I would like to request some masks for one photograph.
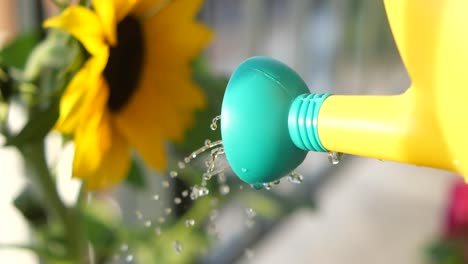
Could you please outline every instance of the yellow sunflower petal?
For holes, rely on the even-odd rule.
[[[142,24],[144,33],[145,55],[145,60],[156,65],[162,65],[167,68],[171,68],[176,69],[188,66],[192,59],[196,57],[200,52],[210,41],[213,35],[210,29],[203,25],[193,20],[193,17],[196,13],[200,5],[200,1],[188,1],[182,0],[173,2],[163,10],[155,15],[144,20]],[[158,46],[153,44],[158,42]],[[185,4],[181,6],[178,5]]]
[[[120,134],[117,130],[113,130],[110,148],[106,152],[97,169],[93,174],[86,175],[85,180],[87,189],[92,190],[100,190],[109,188],[114,186],[123,180],[127,176],[131,162],[131,158],[127,141]]]
[[[158,69],[157,67],[145,67],[139,86],[126,106],[118,114],[117,119],[121,121],[122,126],[140,126],[143,130],[152,135],[159,135],[161,138],[176,141],[181,140],[186,129],[192,125],[192,121],[195,111],[205,106],[205,98],[200,88],[194,85],[191,79],[190,71],[177,72]],[[139,119],[135,125],[135,118]]]
[[[115,45],[116,41],[117,41],[116,30],[117,25],[115,1],[111,0],[94,0],[92,3],[97,15],[100,19],[102,23],[104,32],[106,36],[107,40],[110,45]]]
[[[143,17],[151,14],[162,8],[168,4],[171,0],[137,0],[136,4],[131,12],[141,17]]]
[[[150,111],[146,105],[138,109],[133,109],[136,115],[131,118],[128,116],[123,117],[120,113],[115,116],[115,122],[118,128],[129,142],[132,145],[138,150],[138,152],[142,157],[145,162],[153,168],[163,170],[166,166],[166,150],[164,146],[164,138],[159,127],[165,124],[154,118],[147,112]],[[129,110],[128,114],[131,114]],[[152,124],[148,123],[152,122]]]
[[[130,11],[136,2],[136,0],[93,0],[93,6],[95,10],[97,15],[102,22],[104,32],[110,45],[115,45],[117,40],[116,30],[118,22],[122,20]]]
[[[163,21],[156,19],[148,23],[144,23],[143,25],[145,40],[144,38],[147,55],[146,60],[155,61],[159,65],[165,65],[175,67],[179,67],[182,65],[188,65],[210,41],[212,37],[212,32],[206,27],[200,24],[194,22],[190,22],[168,26],[165,26]],[[153,43],[159,43],[156,45]]]
[[[104,49],[106,49],[105,38],[105,33],[100,20],[94,12],[82,6],[75,6],[66,9],[61,15],[49,19],[44,22],[44,26],[47,27],[58,28],[68,32],[78,39],[82,43],[89,53],[95,55],[100,53]]]
[[[117,21],[121,21],[124,17],[128,15],[137,3],[139,1],[137,0],[113,0],[116,12],[116,15]]]
[[[99,167],[99,165],[102,161],[105,154],[111,146],[112,128],[113,130],[109,114],[106,109],[106,104],[108,97],[108,90],[102,77],[96,85],[98,88],[94,99],[92,107],[88,107],[83,114],[87,117],[81,119],[75,132],[74,138],[75,148],[75,154],[73,167],[74,175],[78,177],[83,178],[94,173]]]
[[[166,1],[167,3],[162,9],[154,13],[152,17],[160,19],[164,21],[170,22],[170,24],[174,24],[180,22],[191,20],[196,16],[203,4],[205,0],[174,0],[170,1]]]
[[[107,56],[102,56],[91,57],[74,77],[67,87],[60,101],[60,115],[54,128],[66,134],[71,134],[76,130],[79,123],[83,118],[87,118],[85,113],[89,111],[88,109],[94,102],[94,100],[99,88],[99,84],[100,74],[105,66]]]

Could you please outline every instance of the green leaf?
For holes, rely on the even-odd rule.
[[[52,128],[58,118],[59,114],[59,104],[58,99],[57,101],[48,106],[45,110],[40,111],[30,118],[28,122],[18,134],[14,136],[7,139],[6,145],[12,145],[19,146],[25,143],[34,141],[41,140],[45,137]]]
[[[47,212],[44,205],[41,202],[30,186],[27,186],[15,199],[13,202],[14,206],[19,210],[27,221],[35,227],[39,227],[43,226],[47,223],[48,219]]]
[[[128,175],[125,181],[125,183],[137,189],[144,189],[146,185],[145,171],[144,170],[140,162],[135,158],[133,158],[132,161],[131,167]]]
[[[18,36],[16,39],[1,50],[0,51],[0,62],[9,66],[10,67],[23,68],[30,53],[34,47],[40,40],[40,32],[29,32]]]
[[[0,102],[8,102],[13,93],[13,81],[9,73],[9,69],[0,64]]]
[[[86,209],[83,215],[83,220],[86,236],[92,245],[95,253],[96,263],[107,263],[105,260],[109,259],[114,252],[114,250],[117,246],[119,234],[118,229],[119,224],[117,221],[118,217],[113,210],[113,209],[103,202],[95,200],[86,206]]]
[[[465,263],[464,251],[464,247],[463,243],[458,243],[458,241],[447,241],[441,240],[443,241],[437,241],[431,244],[427,249],[427,254],[429,263],[434,264],[461,264]]]

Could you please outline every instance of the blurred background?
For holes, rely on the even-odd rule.
[[[358,157],[345,156],[340,164],[333,166],[329,163],[326,154],[311,153],[298,171],[304,175],[303,184],[292,184],[285,180],[272,190],[242,192],[233,175],[227,174],[230,191],[209,221],[216,227],[215,242],[203,249],[203,253],[192,259],[193,263],[396,263],[425,263],[425,249],[430,241],[439,234],[449,188],[455,176],[448,172]],[[207,0],[199,16],[200,20],[212,27],[217,35],[205,54],[205,60],[211,71],[221,78],[227,78],[243,60],[256,55],[267,55],[283,61],[299,72],[313,92],[328,92],[336,94],[397,94],[406,90],[410,82],[392,38],[382,1],[370,0],[297,0],[293,1],[271,0]],[[27,224],[11,203],[25,183],[21,162],[14,150],[3,147],[0,151],[0,243],[20,243],[32,239]],[[148,218],[157,219],[165,207],[150,198],[156,193],[164,200],[171,201],[174,197],[174,188],[161,188],[164,177],[152,177],[153,172],[147,172],[148,188],[142,192],[123,184],[110,195],[120,215],[128,225],[142,225],[135,212],[141,212]],[[33,30],[44,16],[48,4],[27,0],[14,1],[4,0],[0,2],[0,46],[5,44],[20,32]],[[36,263],[34,255],[18,250],[0,250],[0,263]],[[76,187],[65,176],[62,186],[64,196],[69,196]],[[257,214],[253,217],[244,211],[249,207]],[[68,157],[71,151],[67,150],[58,154]],[[52,156],[54,152],[54,138],[50,142]],[[72,161],[64,158],[64,167]],[[18,122],[21,123],[21,113],[17,113]],[[194,142],[200,147],[204,142]]]

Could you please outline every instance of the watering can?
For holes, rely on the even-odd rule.
[[[468,0],[385,0],[385,8],[398,49],[411,79],[411,85],[403,94],[390,96],[359,96],[320,94],[310,94],[307,86],[298,74],[281,62],[265,57],[253,57],[242,63],[234,72],[229,82],[224,96],[221,113],[221,133],[227,159],[235,173],[244,181],[251,184],[261,184],[275,181],[294,170],[305,158],[308,151],[337,152],[449,170],[468,177],[468,124],[465,119],[468,115]]]

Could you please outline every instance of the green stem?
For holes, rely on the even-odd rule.
[[[89,0],[80,0],[78,4],[84,6],[89,6],[90,5]]]
[[[66,236],[68,251],[72,262],[78,264],[85,263],[84,258],[85,240],[82,236],[81,228],[79,219],[80,213],[80,206],[70,208],[65,205],[59,196],[54,179],[53,179],[46,162],[44,142],[40,141],[38,142],[30,142],[19,147],[19,149],[23,156],[26,168],[26,172],[34,178],[43,196],[46,200],[50,210],[55,214],[56,214],[61,223]]]

